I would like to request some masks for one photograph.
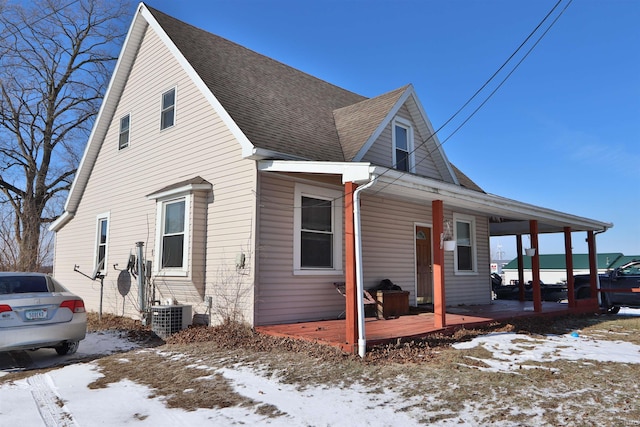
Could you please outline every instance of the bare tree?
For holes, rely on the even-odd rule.
[[[12,218],[11,237],[18,249],[15,269],[27,271],[39,268],[43,226],[51,222],[60,214],[63,200],[71,185],[80,157],[101,102],[126,31],[126,20],[132,9],[127,0],[36,0],[29,2],[8,2],[4,4],[0,20],[0,209],[3,218]]]

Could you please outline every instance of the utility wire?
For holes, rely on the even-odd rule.
[[[41,17],[30,23],[26,23],[22,26],[13,30],[14,31],[9,31],[8,36],[14,36],[20,32],[35,25],[35,24],[48,18],[55,15],[65,9],[81,1],[79,0],[74,0],[69,3],[60,7],[59,9],[54,9],[49,13]]]
[[[542,20],[509,57],[504,62],[482,86],[443,124],[436,130],[432,136],[436,134],[451,122],[464,109],[473,101],[506,66],[517,54],[532,37],[560,4],[564,0],[559,0]],[[553,25],[554,21],[551,25]],[[542,35],[546,34],[546,32]]]
[[[467,123],[492,97],[510,77],[551,29],[574,0],[569,0],[565,6],[536,40],[523,56],[500,82],[479,105],[463,121],[457,128],[442,141],[437,144],[432,150],[428,151],[424,157],[414,165],[414,167],[420,164],[431,156],[437,150],[441,147]],[[563,0],[559,0],[542,20],[520,45],[500,67],[474,94],[463,106],[431,135],[426,140],[419,144],[411,151],[407,155],[413,154],[420,148],[424,146],[431,140],[469,104],[505,67],[515,56],[540,28],[560,4]],[[399,177],[377,189],[373,194],[377,194],[401,178]],[[380,176],[382,176],[388,171],[384,171]],[[396,168],[397,164],[391,167]]]
[[[488,96],[456,129],[439,144],[439,148],[446,142],[478,112],[500,88],[506,81],[529,55],[556,22],[569,6],[573,0],[569,0],[566,6],[562,10],[558,16],[554,19],[550,25],[535,42],[532,46],[516,64],[514,67]],[[428,157],[433,151],[432,151],[427,154]]]
[[[429,141],[434,139],[436,135],[456,117],[488,86],[507,65],[523,48],[539,30],[563,1],[559,0],[557,2],[517,48],[475,93],[448,119],[424,141],[413,148],[407,155],[414,154],[417,150],[426,145]],[[550,30],[574,0],[569,0],[565,6],[536,40],[524,55],[500,82],[497,86],[452,133],[440,142],[421,159],[414,166],[418,165],[428,158],[462,128],[491,98],[511,76],[523,61],[524,61]],[[372,194],[377,194],[401,178],[397,178],[378,189]],[[383,176],[397,167],[398,161],[387,170],[382,172],[378,177]],[[345,198],[348,194],[344,194],[339,198]]]

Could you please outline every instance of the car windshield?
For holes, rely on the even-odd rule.
[[[0,277],[0,295],[22,293],[26,293],[49,292],[46,279],[44,276],[8,276],[4,277]]]

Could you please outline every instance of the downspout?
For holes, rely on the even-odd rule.
[[[366,346],[365,327],[364,322],[365,316],[363,298],[364,291],[363,280],[362,257],[361,227],[359,195],[361,191],[365,190],[371,187],[375,184],[377,177],[374,175],[371,180],[366,184],[357,188],[353,194],[354,235],[355,245],[356,286],[357,309],[358,323],[358,353],[361,358],[364,358],[366,351]]]

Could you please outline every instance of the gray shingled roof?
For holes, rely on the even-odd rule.
[[[408,85],[383,95],[369,99],[338,109],[334,111],[335,126],[338,132],[339,138],[341,142],[346,160],[351,161],[364,144],[370,137],[401,96],[409,87]]]
[[[319,161],[345,161],[333,117],[333,110],[357,103],[367,98],[333,85],[215,35],[187,24],[152,8],[147,7],[177,47],[251,142],[257,147]]]
[[[166,186],[146,196],[157,194],[184,187],[190,185],[198,185],[205,184],[211,186],[210,182],[199,176],[195,176],[195,177],[182,181]]]
[[[315,161],[351,161],[407,88],[406,86],[370,99],[338,87],[232,42],[169,16],[147,5],[149,10],[182,54],[195,70],[249,140],[256,147]],[[474,182],[454,168],[462,185],[475,190],[482,191]]]

